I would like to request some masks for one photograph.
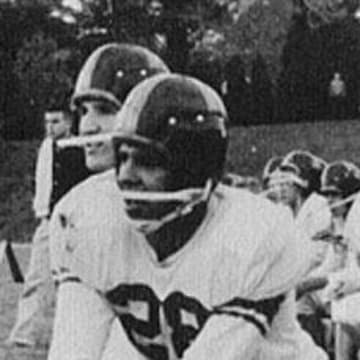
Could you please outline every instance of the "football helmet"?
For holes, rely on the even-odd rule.
[[[222,177],[225,162],[228,139],[225,124],[227,120],[227,113],[224,105],[218,94],[209,86],[194,78],[177,74],[161,74],[145,80],[131,91],[118,115],[116,129],[113,135],[115,151],[116,155],[120,144],[125,143],[149,146],[164,157],[171,174],[169,191],[156,193],[131,191],[121,191],[126,200],[156,201],[161,202],[171,201],[182,202],[180,206],[157,223],[157,227],[175,218],[191,211],[195,205],[207,199],[211,191]]]
[[[148,77],[161,72],[169,72],[167,65],[155,54],[149,50],[141,46],[129,44],[113,43],[109,43],[98,48],[89,56],[82,68],[78,76],[71,102],[72,107],[76,108],[82,101],[92,99],[100,99],[108,101],[120,108],[130,90],[138,83]]]
[[[360,191],[360,169],[354,164],[350,162],[346,161],[337,161],[327,165],[324,170],[321,179],[321,192],[326,195],[326,194],[333,193],[338,194],[345,198],[359,191]]]
[[[307,151],[296,150],[287,154],[284,158],[280,165],[279,170],[283,173],[288,174],[289,180],[293,182],[302,188],[306,190],[307,193],[316,192],[320,192],[321,182],[321,175],[324,168],[325,168],[326,162],[318,157]]]
[[[270,178],[274,171],[276,171],[279,167],[283,159],[282,157],[278,156],[274,156],[270,158],[265,165],[262,176],[263,186],[267,188]]]

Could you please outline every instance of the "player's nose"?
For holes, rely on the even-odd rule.
[[[137,190],[141,184],[141,183],[136,163],[129,156],[129,158],[119,164],[117,168],[117,182],[119,187],[124,190],[132,190],[136,188]]]
[[[80,121],[80,125],[79,129],[80,135],[88,135],[97,134],[102,132],[100,121],[97,116],[92,112],[90,111],[81,117]]]

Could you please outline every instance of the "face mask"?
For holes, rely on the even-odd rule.
[[[289,171],[276,170],[270,175],[269,186],[278,185],[286,183],[293,183],[303,188],[307,188],[308,186],[308,181],[302,179],[296,174]]]
[[[136,219],[128,217],[129,223],[139,232],[145,235],[147,235],[156,231],[166,224],[178,218],[186,215],[192,212],[195,206],[203,202],[207,202],[211,193],[212,186],[212,182],[209,178],[204,188],[196,188],[183,190],[172,192],[157,192],[135,191],[121,191],[121,195],[124,200],[128,200],[156,202],[180,202],[181,204],[160,219]]]
[[[89,143],[104,142],[108,142],[112,141],[113,137],[113,135],[108,133],[104,133],[102,134],[98,134],[82,136],[73,136],[69,138],[57,141],[57,145],[59,148],[74,147],[83,147]]]

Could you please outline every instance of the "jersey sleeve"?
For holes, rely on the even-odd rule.
[[[297,228],[291,213],[286,210],[282,207],[277,207],[269,215],[270,219],[262,240],[258,245],[257,255],[255,254],[253,261],[249,264],[246,291],[253,300],[272,298],[285,293],[293,289],[306,272],[307,260],[311,246],[304,240]],[[265,215],[260,221],[267,221]]]
[[[116,211],[120,211],[114,198],[111,189],[110,197],[91,186],[86,184],[74,189],[61,200],[55,207],[50,223],[50,249],[52,273],[58,286],[57,301],[53,338],[50,351],[49,360],[69,359],[74,360],[104,360],[117,359],[119,355],[125,359],[139,359],[137,355],[125,336],[123,329],[114,316],[114,312],[102,295],[104,291],[108,287],[110,263],[109,259],[113,258],[112,244],[118,244],[119,234],[122,234],[122,227],[117,226],[119,222],[119,217]],[[115,335],[113,329],[117,323]]]
[[[112,311],[98,293],[81,283],[73,281],[61,285],[58,290],[56,310],[53,331],[53,335],[48,360],[99,360],[104,350],[106,342],[109,336],[114,316]]]
[[[50,247],[51,269],[56,282],[60,284],[67,281],[79,280],[92,288],[102,291],[106,290],[108,278],[108,258],[111,258],[111,247],[114,242],[118,242],[118,238],[122,231],[118,224],[119,217],[116,211],[119,207],[112,198],[101,193],[97,189],[85,184],[86,187],[75,188],[56,205],[50,221]]]
[[[355,252],[360,253],[360,220],[359,222],[360,216],[360,197],[358,195],[349,211],[345,224],[344,231],[344,238],[348,239],[350,248]]]
[[[225,316],[218,316],[210,319],[204,329],[191,347],[185,353],[183,359],[186,360],[226,360],[249,359],[253,359],[259,350],[259,345],[263,340],[261,335],[256,328],[243,319],[236,319]]]
[[[224,284],[220,289],[225,289],[220,296],[225,301],[214,308],[212,314],[198,337],[185,353],[184,359],[188,360],[199,359],[218,359],[225,360],[258,358],[258,353],[272,330],[272,325],[279,313],[288,293],[295,289],[296,284],[304,276],[307,252],[307,246],[300,243],[291,213],[282,207],[271,206],[265,211],[254,212],[257,216],[252,217],[252,221],[258,218],[259,224],[248,226],[252,230],[246,231],[244,222],[243,232],[238,231],[239,235],[232,240],[230,250],[227,254],[228,262],[217,276],[216,281]],[[242,239],[246,236],[250,236],[249,243]]]

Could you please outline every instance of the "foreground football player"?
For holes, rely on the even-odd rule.
[[[308,240],[312,240],[317,233],[326,229],[331,225],[331,214],[325,197],[320,194],[321,176],[323,170],[325,166],[325,162],[308,151],[294,150],[287,154],[283,159],[278,169],[272,175],[270,184],[273,188],[279,202],[290,207],[294,215],[297,228],[303,232],[304,236]],[[323,259],[326,243],[312,241],[314,250],[309,258],[309,268],[315,268]]]
[[[297,238],[290,213],[262,198],[248,192],[218,184],[225,162],[227,143],[225,124],[227,114],[221,99],[210,87],[195,79],[179,75],[162,74],[143,81],[130,93],[118,115],[114,146],[116,158],[116,178],[118,189],[100,187],[84,189],[80,197],[74,191],[57,208],[52,220],[52,253],[57,259],[54,271],[59,287],[53,339],[49,359],[89,360],[101,359],[113,322],[120,322],[125,332],[114,359],[170,359],[204,360],[221,359],[293,359],[327,359],[326,354],[314,344],[308,335],[301,330],[295,318],[293,290],[303,272],[307,248]]]
[[[317,278],[317,271],[319,267],[323,262],[328,248],[328,243],[321,241],[313,241],[319,233],[330,227],[331,221],[331,216],[327,201],[323,196],[319,194],[321,183],[321,174],[326,163],[308,151],[297,150],[291,152],[285,156],[280,165],[279,170],[273,173],[271,181],[272,185],[278,193],[277,197],[281,203],[289,206],[294,214],[296,227],[303,235],[302,241],[309,243],[312,248],[308,255],[307,275],[298,286],[298,317],[304,329],[308,331],[319,345],[325,346],[324,328],[320,312],[319,300],[316,293],[304,291],[309,285],[310,281],[315,277]]]

